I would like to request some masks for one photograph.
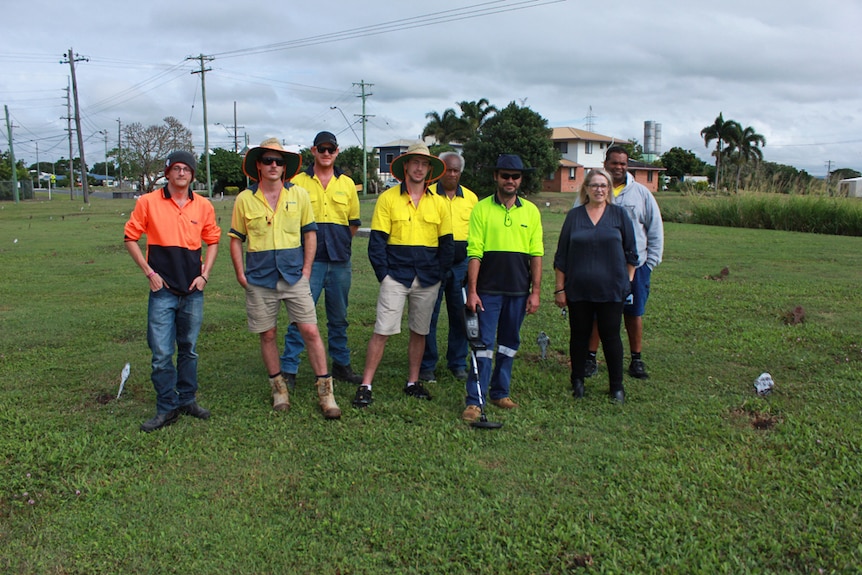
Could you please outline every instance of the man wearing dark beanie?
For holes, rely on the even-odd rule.
[[[191,152],[181,150],[170,153],[164,164],[165,187],[140,197],[125,227],[125,245],[132,258],[148,279],[149,287],[147,338],[152,354],[152,380],[157,396],[156,416],[140,425],[143,432],[151,432],[176,422],[181,413],[200,419],[208,419],[211,413],[196,403],[196,393],[198,388],[196,344],[203,318],[203,293],[216,258],[221,231],[216,223],[213,206],[207,199],[191,191],[197,161]],[[146,258],[137,242],[142,235],[147,235]],[[202,245],[207,244],[206,261],[202,259]],[[175,349],[177,353],[176,368],[173,361]]]

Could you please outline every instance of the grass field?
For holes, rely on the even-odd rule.
[[[225,236],[207,290],[200,351],[200,403],[214,411],[208,422],[187,418],[154,434],[142,434],[137,426],[155,412],[145,333],[147,282],[123,248],[122,231],[133,201],[94,199],[89,207],[65,198],[0,206],[0,573],[340,573],[553,574],[578,573],[858,573],[862,568],[862,417],[862,299],[859,295],[862,238],[667,223],[665,261],[656,269],[646,319],[644,357],[652,378],[645,382],[626,378],[626,405],[606,401],[607,370],[587,382],[587,398],[575,403],[568,388],[568,325],[552,302],[552,259],[558,232],[571,199],[548,195],[536,199],[545,220],[545,295],[539,312],[524,322],[512,394],[522,407],[509,413],[489,407],[489,418],[505,423],[501,431],[474,430],[459,421],[465,390],[441,368],[431,402],[417,402],[400,391],[406,375],[406,333],[391,338],[375,382],[373,407],[360,411],[349,407],[354,388],[339,384],[335,394],[345,413],[340,421],[324,421],[317,408],[307,361],[303,362],[289,414],[274,414],[256,337],[246,331],[243,293],[234,279]],[[355,242],[350,332],[354,369],[361,370],[373,323],[377,284],[366,257],[367,239]],[[752,382],[761,372],[771,372],[777,388],[766,398],[755,395]],[[548,359],[541,359],[535,336],[543,329],[553,341]],[[223,231],[229,227],[231,202],[214,202]],[[117,401],[120,371],[131,362],[131,378]],[[784,317],[801,305],[804,322],[787,325]],[[363,201],[363,222],[369,225],[373,203]]]

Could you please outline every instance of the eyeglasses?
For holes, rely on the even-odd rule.
[[[170,168],[170,172],[171,171],[175,173],[180,174],[187,172],[191,173],[193,171],[190,167],[178,165],[175,165]]]
[[[596,190],[607,189],[610,187],[606,184],[602,183],[603,184],[590,184],[587,186],[591,189]]]
[[[323,154],[333,154],[337,151],[335,147],[317,147],[317,149],[318,153]]]
[[[505,173],[499,172],[498,175],[501,178],[505,180],[511,180],[516,181],[521,179],[522,175],[520,172],[512,173]]]
[[[285,166],[286,162],[283,157],[263,157],[258,161],[264,165],[270,165],[274,164],[277,166]]]

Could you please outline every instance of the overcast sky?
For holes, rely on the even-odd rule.
[[[89,60],[76,64],[87,164],[105,161],[104,129],[111,149],[116,146],[118,123],[159,124],[165,116],[175,116],[192,130],[197,153],[203,149],[203,112],[200,62],[187,57],[212,56],[205,77],[210,147],[234,148],[234,101],[241,148],[245,132],[253,146],[271,135],[305,148],[319,130],[335,131],[342,147],[361,143],[359,82],[366,82],[367,143],[370,148],[399,138],[418,139],[429,111],[458,110],[457,101],[485,98],[500,109],[515,100],[545,117],[551,127],[576,127],[615,137],[644,141],[643,122],[648,119],[662,124],[662,153],[677,145],[713,162],[698,133],[721,113],[766,136],[765,158],[824,176],[828,165],[862,170],[862,60],[859,49],[862,3],[856,0],[727,0],[711,2],[673,0],[593,2],[574,0],[441,1],[424,3],[331,0],[316,2],[205,2],[201,0],[129,2],[29,0],[6,10],[0,42],[0,103],[9,107],[17,157],[31,163],[52,160],[68,156],[65,89],[71,72],[62,55],[70,49]],[[9,149],[4,127],[1,150]]]

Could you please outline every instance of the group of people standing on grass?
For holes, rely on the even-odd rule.
[[[424,143],[413,144],[392,162],[389,170],[401,182],[378,196],[371,223],[367,255],[380,285],[374,326],[361,376],[352,369],[347,338],[352,240],[361,224],[355,181],[334,166],[339,150],[335,134],[321,131],[312,144],[313,164],[301,172],[301,158],[272,138],[249,150],[243,160],[243,171],[255,183],[236,197],[229,232],[230,254],[238,283],[245,289],[248,331],[259,334],[262,359],[268,374],[274,411],[288,411],[303,348],[307,350],[322,414],[329,420],[342,416],[334,395],[333,378],[357,385],[352,405],[362,409],[373,403],[372,384],[389,336],[400,333],[404,307],[408,309],[408,371],[403,393],[416,399],[431,400],[426,384],[435,382],[438,357],[436,329],[444,295],[449,322],[446,364],[454,377],[465,382],[464,422],[477,421],[486,398],[502,410],[519,407],[510,395],[513,360],[520,346],[520,329],[526,315],[535,313],[540,305],[543,247],[541,214],[535,205],[517,194],[525,174],[531,171],[517,154],[501,154],[492,170],[496,193],[482,200],[459,183],[465,159],[454,151],[433,156]],[[603,169],[590,171],[563,226],[555,255],[555,305],[569,308],[573,396],[584,396],[584,379],[595,374],[598,339],[604,347],[612,400],[624,401],[620,322],[624,312],[632,356],[629,373],[636,378],[648,377],[641,357],[642,318],[649,291],[649,273],[661,260],[663,238],[661,216],[651,193],[628,175],[626,149],[611,146]],[[140,426],[148,433],[173,423],[183,414],[207,420],[211,412],[197,404],[197,339],[202,321],[203,293],[217,255],[220,232],[211,202],[191,191],[197,161],[188,151],[175,151],[165,160],[166,187],[140,198],[125,227],[125,246],[150,283],[147,336],[152,353],[152,380],[157,396],[156,415]],[[468,344],[463,315],[465,307],[478,313],[479,336],[472,342],[476,366],[467,371]],[[331,371],[317,324],[316,303],[324,292]],[[290,320],[281,355],[276,342],[278,313],[283,302]],[[147,235],[146,257],[137,242]]]

